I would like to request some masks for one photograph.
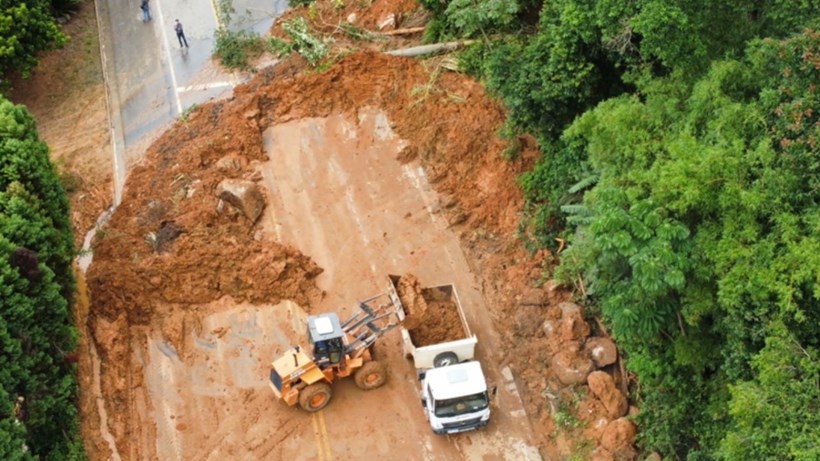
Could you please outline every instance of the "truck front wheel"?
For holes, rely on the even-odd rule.
[[[360,389],[367,390],[371,390],[382,386],[386,380],[386,369],[382,363],[375,361],[368,361],[355,374],[354,379],[356,384]]]
[[[299,397],[299,405],[305,410],[309,412],[315,412],[320,410],[328,404],[331,398],[331,388],[326,382],[317,382],[308,386],[301,391]]]
[[[439,354],[435,357],[433,361],[434,367],[443,367],[453,365],[458,363],[458,357],[455,353],[451,352],[444,352]]]

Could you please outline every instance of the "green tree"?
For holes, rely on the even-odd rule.
[[[641,97],[625,96],[607,101],[580,117],[563,135],[564,146],[584,162],[597,180],[583,196],[584,219],[563,258],[558,275],[572,281],[582,272],[591,298],[612,328],[641,383],[641,437],[647,447],[661,450],[673,459],[813,459],[817,448],[807,443],[817,433],[804,429],[804,414],[790,410],[770,419],[773,425],[750,435],[747,428],[769,407],[763,404],[742,411],[754,391],[787,408],[815,408],[820,395],[815,364],[820,320],[820,215],[817,174],[820,152],[816,144],[818,119],[813,110],[815,82],[820,81],[820,71],[813,60],[820,48],[820,34],[810,30],[787,40],[753,41],[745,59],[716,62],[693,86],[670,77],[648,81]],[[791,366],[796,371],[793,394],[776,389],[786,378],[772,370]],[[793,347],[777,349],[776,355],[765,351],[783,343],[784,328]],[[754,443],[744,445],[747,435]]]
[[[771,333],[766,340],[766,345],[753,359],[754,379],[738,382],[730,387],[732,397],[729,410],[732,417],[732,425],[723,440],[719,452],[723,459],[794,460],[820,460],[820,390],[820,358],[816,349],[803,347],[781,322],[767,328]]]
[[[0,450],[3,459],[83,459],[75,403],[77,390],[74,366],[65,356],[76,348],[76,333],[69,308],[73,285],[71,262],[73,256],[72,235],[68,217],[68,203],[53,165],[48,160],[48,149],[37,137],[34,120],[25,109],[0,98],[0,341],[2,348],[0,355],[1,406],[19,410],[4,412],[0,422],[0,440],[7,441]]]
[[[37,63],[37,52],[64,45],[66,38],[50,12],[50,2],[43,0],[1,0],[0,5],[0,78],[3,78],[13,71],[19,72],[24,76],[28,76]]]

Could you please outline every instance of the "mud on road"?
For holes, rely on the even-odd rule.
[[[514,221],[507,206],[521,199],[509,186],[519,164],[503,161],[498,154],[504,145],[494,134],[502,120],[500,109],[485,97],[479,85],[455,74],[439,74],[432,93],[415,98],[414,86],[431,80],[428,71],[416,61],[363,52],[350,55],[323,74],[299,73],[298,62],[270,68],[236,91],[232,100],[202,106],[161,136],[130,175],[122,203],[94,244],[94,260],[87,275],[91,298],[89,325],[100,359],[102,396],[106,405],[106,426],[122,459],[308,458],[313,459],[354,459],[366,453],[396,459],[539,459],[536,444],[509,368],[501,367],[501,347],[480,287],[464,255],[452,222],[503,229]],[[412,272],[426,284],[455,283],[480,340],[479,351],[491,380],[502,386],[492,424],[484,431],[453,437],[433,437],[419,407],[414,368],[402,355],[398,334],[383,337],[375,352],[392,370],[388,385],[365,394],[346,381],[335,383],[333,402],[319,414],[310,415],[276,401],[266,383],[270,361],[292,344],[304,344],[305,313],[335,310],[345,317],[355,302],[384,290],[387,274]],[[268,202],[261,217],[255,222],[217,198],[218,184],[226,178],[255,180]],[[97,444],[93,459],[110,457],[111,445]],[[155,241],[171,222],[176,230],[160,247]],[[488,198],[508,198],[495,209],[485,206]]]

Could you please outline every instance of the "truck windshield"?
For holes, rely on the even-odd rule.
[[[434,414],[439,417],[451,417],[482,410],[488,407],[488,397],[486,392],[479,393],[455,398],[434,401]]]

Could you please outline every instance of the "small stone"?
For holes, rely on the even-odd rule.
[[[577,304],[570,302],[563,302],[558,305],[562,312],[562,317],[570,316],[576,314],[582,314],[582,308]]]
[[[215,164],[216,169],[220,171],[237,171],[241,169],[241,164],[239,159],[235,155],[231,154],[226,156],[219,159]]]

